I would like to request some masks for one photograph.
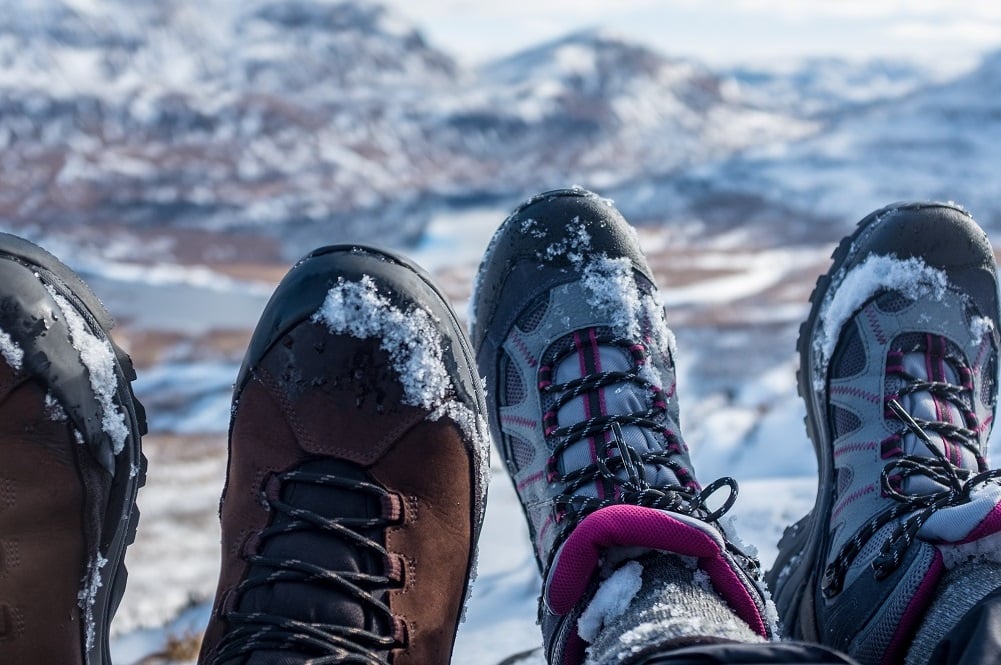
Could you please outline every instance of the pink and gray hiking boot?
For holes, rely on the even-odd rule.
[[[770,638],[775,630],[767,618],[767,597],[757,583],[757,562],[738,549],[717,522],[736,498],[736,482],[726,477],[703,488],[696,479],[680,427],[675,379],[674,340],[666,325],[654,282],[633,230],[609,202],[581,189],[547,192],[518,207],[496,233],[481,265],[471,314],[473,340],[481,373],[485,375],[492,432],[521,501],[544,580],[540,609],[547,661],[559,665],[581,664],[590,645],[590,656],[603,662],[640,662],[646,650],[673,640],[679,645],[696,642]],[[704,628],[661,635],[658,644],[634,644],[629,659],[596,654],[600,634],[618,618],[593,601],[597,590],[612,578],[645,590],[665,574],[677,579],[678,595],[696,591],[708,598],[720,620],[708,620]],[[716,511],[706,506],[708,497],[723,489],[729,494]],[[663,601],[675,602],[668,591]]]
[[[996,407],[998,360],[998,291],[994,255],[985,234],[966,212],[950,204],[897,204],[868,215],[835,251],[832,269],[817,282],[810,315],[800,331],[800,392],[806,402],[808,431],[818,456],[820,475],[817,502],[811,513],[785,533],[770,581],[787,636],[820,643],[843,651],[863,663],[943,663],[943,638],[975,605],[1001,586],[1001,472],[989,470],[984,457]],[[984,662],[996,663],[997,651]]]

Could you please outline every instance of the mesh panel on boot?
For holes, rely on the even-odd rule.
[[[830,364],[830,374],[832,378],[844,378],[856,375],[864,370],[867,364],[866,352],[856,323],[854,319],[844,326],[841,338],[838,343]]]
[[[854,431],[860,427],[862,423],[860,418],[854,413],[848,410],[831,405],[831,421],[833,424],[835,438],[839,438],[844,435]]]
[[[535,448],[530,444],[517,437],[509,436],[508,440],[513,462],[514,462],[518,471],[531,464],[535,457]]]
[[[517,326],[524,332],[529,333],[535,330],[541,322],[545,315],[549,304],[548,295],[540,298],[526,309],[525,313],[518,319]]]
[[[858,637],[854,643],[860,647],[850,654],[862,663],[876,663],[883,662],[887,649],[894,637],[909,605],[924,580],[926,568],[923,564],[910,567],[908,574],[899,584],[896,591],[888,597],[873,623],[868,626]]]
[[[520,372],[515,364],[511,362],[509,358],[505,355],[501,370],[504,377],[504,393],[500,402],[505,405],[513,405],[520,404],[526,397],[525,383]]]
[[[987,363],[983,372],[982,378],[980,400],[989,407],[993,406],[997,398],[996,386],[997,368],[997,357],[993,354]]]
[[[878,309],[886,313],[895,313],[901,311],[909,306],[915,301],[907,297],[897,291],[892,291],[879,296],[875,302]]]
[[[837,475],[837,492],[838,496],[843,495],[846,489],[850,484],[854,475],[851,467],[839,467]]]

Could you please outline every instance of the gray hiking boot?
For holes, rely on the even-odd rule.
[[[863,663],[902,663],[946,572],[998,549],[1001,526],[1001,488],[984,460],[997,394],[998,296],[994,256],[986,236],[966,212],[949,204],[897,204],[867,216],[834,253],[832,269],[817,282],[810,314],[800,332],[800,392],[806,402],[808,431],[817,452],[820,472],[818,498],[813,511],[784,534],[777,563],[768,577],[788,637],[817,642],[842,650]],[[986,588],[973,590],[971,603],[991,592],[989,581]]]
[[[738,617],[747,636],[771,636],[764,593],[756,584],[757,562],[734,547],[716,521],[729,509],[736,494],[736,482],[724,477],[704,489],[697,482],[681,431],[675,381],[674,337],[667,327],[651,274],[632,229],[610,203],[582,189],[547,192],[520,206],[499,228],[481,265],[471,313],[473,339],[480,371],[486,378],[492,434],[506,464],[525,513],[544,582],[540,608],[547,662],[570,665],[581,662],[602,623],[589,619],[579,623],[600,582],[650,550],[690,558],[691,569],[677,573],[679,579],[710,581],[726,613]],[[705,506],[708,496],[725,487],[730,494],[717,511]],[[694,630],[687,637],[711,637]]]

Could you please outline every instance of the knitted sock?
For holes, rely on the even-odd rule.
[[[708,575],[675,556],[654,552],[624,564],[602,583],[578,624],[580,636],[591,643],[587,653],[587,665],[624,665],[654,653],[699,643],[739,642],[750,643],[765,641],[740,619],[713,589]]]
[[[972,561],[957,566],[947,571],[940,581],[934,598],[924,617],[905,660],[905,665],[929,665],[933,651],[953,627],[979,602],[992,592],[1001,586],[1001,564],[987,561]]]

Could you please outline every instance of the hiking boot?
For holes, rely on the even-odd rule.
[[[766,594],[756,585],[757,562],[734,546],[718,522],[736,497],[736,482],[726,477],[703,489],[697,482],[679,424],[673,334],[667,329],[656,288],[634,232],[609,202],[583,189],[546,192],[518,207],[495,234],[479,271],[471,315],[474,344],[481,373],[486,376],[491,430],[523,507],[543,581],[540,614],[548,663],[578,664],[595,637],[594,622],[577,625],[601,581],[644,551],[653,550],[696,559],[698,571],[678,571],[678,579],[706,578],[753,634],[768,638],[774,629],[766,619]],[[633,566],[621,574],[639,581],[642,569]],[[717,509],[707,507],[708,497],[722,489],[729,495],[712,499]]]
[[[1001,490],[985,463],[986,443],[991,429],[997,394],[998,294],[993,251],[984,233],[964,210],[945,203],[897,204],[868,215],[834,253],[832,267],[817,283],[809,316],[801,329],[799,390],[806,402],[808,432],[817,453],[820,475],[816,507],[786,533],[769,579],[787,636],[820,643],[844,651],[863,663],[902,663],[945,572],[997,546],[1001,519]],[[990,592],[990,586],[973,595],[974,601]]]
[[[356,246],[334,246],[317,250],[298,263],[277,287],[252,338],[235,387],[227,480],[221,501],[222,563],[217,596],[198,662],[217,665],[320,662],[431,665],[448,663],[471,575],[484,506],[488,469],[488,448],[482,391],[466,338],[453,313],[426,273],[391,254]]]
[[[126,572],[123,562],[126,546],[134,541],[137,522],[136,495],[145,478],[145,462],[140,450],[140,438],[145,432],[145,415],[129,384],[135,377],[130,359],[108,336],[113,322],[101,303],[76,274],[43,249],[14,236],[0,233],[0,662],[20,664],[109,665],[108,630],[125,588]]]

